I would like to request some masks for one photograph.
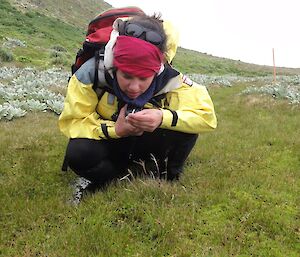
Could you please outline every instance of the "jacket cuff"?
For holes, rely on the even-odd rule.
[[[116,139],[121,137],[117,135],[115,131],[115,127],[113,125],[112,127],[108,127],[108,133],[110,137],[111,138]]]
[[[178,117],[177,113],[178,112],[167,109],[161,109],[163,113],[163,117],[161,126],[159,127],[164,128],[168,128],[173,127],[177,125]]]
[[[104,135],[106,139],[114,139],[121,138],[116,134],[115,130],[115,127],[113,126],[107,126],[107,124],[103,123],[100,125],[100,129]]]

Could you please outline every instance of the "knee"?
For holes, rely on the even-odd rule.
[[[198,137],[198,134],[192,134],[180,132],[175,132],[177,133],[173,136],[179,139],[180,141],[185,142],[191,143],[195,143]]]
[[[95,153],[94,152],[93,142],[88,139],[71,139],[67,147],[66,156],[69,165],[71,169],[76,170],[80,170],[84,169],[89,168],[89,167],[93,161],[92,160]]]
[[[175,147],[188,146],[194,146],[198,138],[198,134],[192,134],[176,131],[169,130],[165,130],[164,135],[165,136],[168,143],[175,146]]]

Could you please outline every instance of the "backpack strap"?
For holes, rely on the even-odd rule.
[[[95,68],[94,79],[92,88],[96,93],[99,101],[106,91],[107,92],[113,95],[114,95],[114,92],[112,88],[112,80],[113,80],[111,76],[107,70],[104,65],[104,48],[96,52],[95,59]]]
[[[95,52],[95,69],[93,85],[92,87],[93,89],[96,93],[99,101],[105,92],[105,90],[104,90],[106,82],[104,76],[104,66],[103,62],[104,58],[104,47]],[[100,75],[103,74],[103,76]]]

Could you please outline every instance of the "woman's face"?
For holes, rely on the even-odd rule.
[[[150,77],[144,78],[137,77],[129,74],[125,73],[118,69],[116,73],[117,80],[120,88],[130,99],[134,99],[141,95],[142,94],[148,89],[152,82],[155,75],[155,74]]]

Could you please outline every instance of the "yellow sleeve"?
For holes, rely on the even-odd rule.
[[[199,85],[195,83],[191,86],[183,83],[181,87],[167,93],[163,111],[163,119],[162,123],[160,127],[166,129],[184,132],[197,134],[201,132],[209,131],[215,129],[217,125],[217,121],[212,100],[207,90],[204,86]]]
[[[115,132],[115,122],[108,120],[103,120],[100,116],[96,111],[98,103],[98,98],[96,93],[92,88],[92,84],[87,85],[81,82],[77,78],[75,73],[71,78],[69,82],[68,89],[64,104],[64,108],[59,118],[58,125],[63,134],[70,138],[86,138],[99,140],[101,139],[114,138],[118,138]]]

